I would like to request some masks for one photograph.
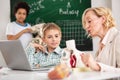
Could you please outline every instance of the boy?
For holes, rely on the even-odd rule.
[[[44,25],[42,31],[43,35],[42,33],[42,38],[43,42],[47,45],[45,46],[34,43],[32,45],[32,43],[27,47],[26,51],[28,55],[28,58],[31,64],[31,66],[37,68],[45,66],[51,66],[59,64],[60,62],[62,50],[59,46],[61,39],[62,33],[61,35],[61,30],[59,26],[53,23],[48,23]],[[39,49],[39,52],[37,51],[37,54],[35,50],[36,50],[37,47],[37,50]]]

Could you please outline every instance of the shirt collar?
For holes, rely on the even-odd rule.
[[[15,21],[15,23],[19,25],[19,26],[26,27],[28,26],[28,23],[26,23],[23,25],[22,25],[19,23]]]
[[[116,35],[118,31],[115,27],[113,27],[109,29],[102,41],[102,44],[106,45],[106,44],[111,42],[114,38],[115,34]]]
[[[60,54],[62,51],[62,50],[59,46],[56,48],[55,49],[52,53]],[[47,47],[46,46],[46,50],[45,53],[48,54],[49,54]]]

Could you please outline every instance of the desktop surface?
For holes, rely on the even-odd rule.
[[[17,80],[15,79],[20,80],[49,80],[47,76],[48,72],[34,71],[23,71],[13,70],[6,68],[4,68],[0,70],[0,80]],[[62,80],[120,80],[120,72],[94,72],[90,71],[92,72],[74,72],[68,77]]]

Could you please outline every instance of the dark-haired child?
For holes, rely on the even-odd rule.
[[[30,8],[26,2],[21,2],[17,3],[14,9],[14,15],[16,19],[15,21],[8,23],[6,31],[6,35],[8,40],[15,40],[19,39],[21,42],[24,48],[26,48],[28,44],[31,40],[32,38],[32,33],[31,35],[32,30],[30,29],[31,25],[25,22],[26,17],[28,16]]]

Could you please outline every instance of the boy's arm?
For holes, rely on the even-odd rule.
[[[54,59],[50,58],[52,59],[44,60],[45,61],[41,60],[39,63],[39,64],[41,67],[45,66],[49,66],[56,65],[60,63],[60,58]],[[42,58],[43,57],[39,58],[42,59]]]
[[[31,42],[26,49],[25,51],[26,51],[29,62],[32,67],[35,67],[35,63],[36,65],[38,63],[36,58],[35,57],[35,49],[31,44]]]

